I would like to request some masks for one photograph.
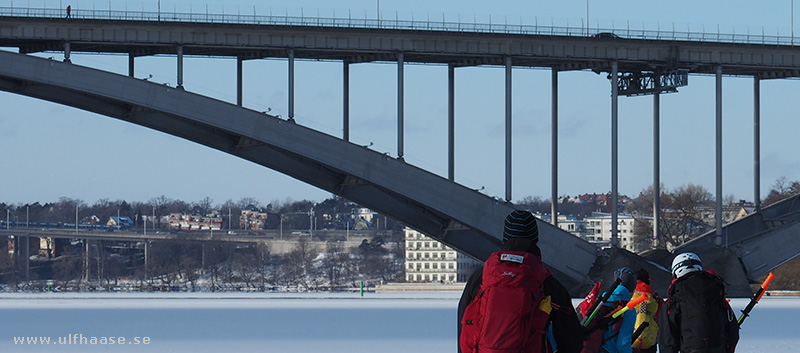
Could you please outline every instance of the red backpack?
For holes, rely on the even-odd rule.
[[[526,252],[502,251],[491,255],[484,265],[482,282],[479,292],[466,309],[461,321],[462,327],[459,343],[462,353],[523,352],[545,352],[545,337],[550,309],[549,303],[542,303],[545,298],[542,288],[543,280],[552,274],[545,268],[539,257]]]

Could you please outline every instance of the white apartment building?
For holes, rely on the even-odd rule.
[[[585,218],[586,228],[586,240],[601,246],[611,245],[611,213],[593,212],[591,216]],[[630,251],[634,251],[634,219],[630,214],[619,213],[617,219],[617,224],[619,247]]]
[[[586,221],[578,219],[572,215],[558,215],[557,219],[558,223],[558,228],[568,232],[582,239],[587,239],[586,235],[587,233]],[[546,223],[551,223],[551,214],[538,214],[538,213],[534,215],[541,220]]]
[[[359,208],[354,211],[356,216],[356,218],[361,218],[368,222],[372,223],[373,219],[376,214],[377,213],[367,208]]]
[[[479,262],[459,253],[455,250],[413,229],[404,228],[406,257],[405,266],[405,277],[407,282],[437,282],[446,283],[465,282],[470,274],[481,265]]]

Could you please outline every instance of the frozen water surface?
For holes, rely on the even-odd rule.
[[[164,352],[238,352],[243,351],[308,353],[369,352],[377,350],[382,353],[433,352],[456,352],[456,309],[460,293],[367,293],[362,297],[357,293],[282,293],[278,294],[194,293],[143,294],[139,293],[91,294],[29,294],[8,293],[0,295],[0,352],[90,352],[141,351]],[[800,345],[800,338],[794,319],[800,315],[800,297],[764,297],[744,324],[737,353],[795,352]],[[747,303],[747,299],[732,299],[731,304],[738,313]]]

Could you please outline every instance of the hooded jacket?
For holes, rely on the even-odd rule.
[[[604,331],[603,340],[602,351],[610,353],[632,353],[632,344],[631,340],[636,320],[636,312],[629,310],[622,315],[622,320],[612,324]],[[616,306],[619,302],[626,303],[631,299],[631,292],[624,286],[620,285],[614,290],[606,303],[602,304],[606,306]]]

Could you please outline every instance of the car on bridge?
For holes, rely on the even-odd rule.
[[[591,36],[591,38],[594,38],[602,40],[612,40],[621,39],[623,38],[611,32],[600,32]]]

